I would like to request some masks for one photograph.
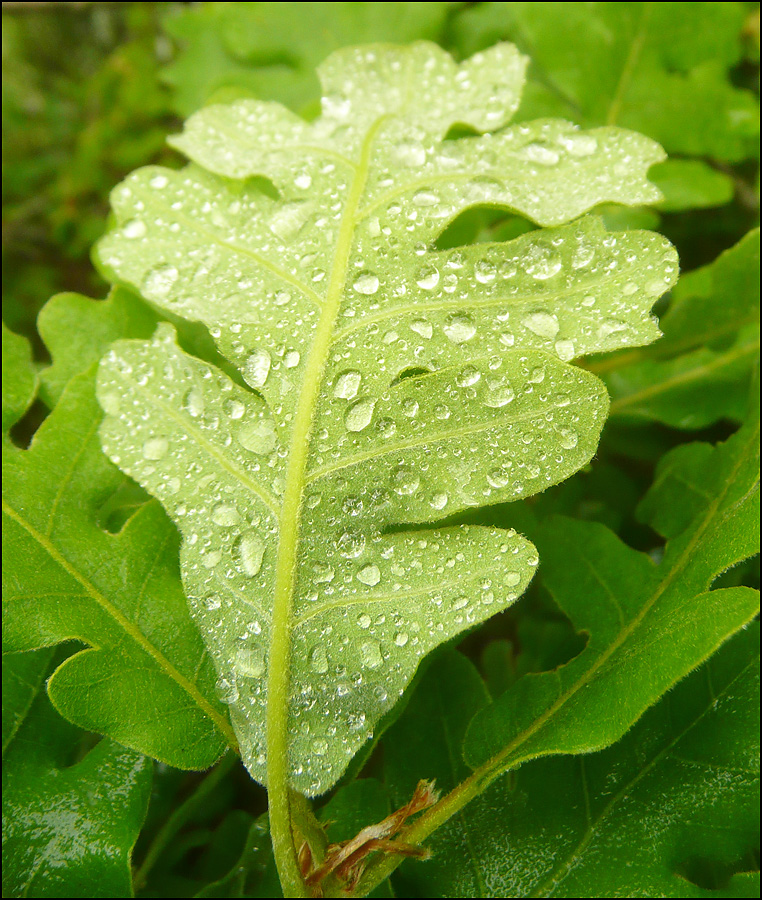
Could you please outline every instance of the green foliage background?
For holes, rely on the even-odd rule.
[[[32,459],[31,502],[58,504],[55,485],[82,466],[78,493],[64,512],[79,536],[68,554],[84,572],[126,561],[124,522],[167,551],[144,573],[145,554],[127,559],[135,582],[114,579],[113,596],[138,589],[183,609],[184,597],[176,591],[176,533],[154,502],[108,464],[88,426],[98,414],[88,370],[117,337],[149,337],[156,323],[156,311],[120,289],[97,306],[75,295],[50,296],[66,289],[102,297],[108,288],[89,260],[91,244],[107,229],[109,190],[135,167],[154,162],[174,167],[182,161],[164,142],[186,116],[209,103],[251,97],[278,100],[309,119],[319,111],[315,66],[335,48],[372,41],[435,40],[459,59],[506,39],[533,59],[518,121],[560,116],[590,128],[615,123],[659,140],[670,158],[650,171],[665,199],[651,208],[599,207],[608,229],[656,229],[677,245],[681,280],[658,309],[665,338],[648,347],[584,361],[609,387],[612,413],[593,466],[534,499],[481,512],[476,524],[513,525],[536,542],[547,564],[520,603],[428,661],[378,744],[362,752],[338,790],[318,811],[331,840],[344,840],[407,800],[418,778],[429,777],[448,790],[471,771],[460,756],[477,765],[486,746],[507,740],[485,709],[510,708],[522,678],[543,678],[608,636],[584,615],[597,590],[640,603],[645,566],[676,572],[687,587],[664,601],[676,605],[712,593],[718,620],[760,585],[754,559],[723,570],[755,552],[750,510],[727,492],[728,474],[752,491],[758,441],[749,399],[756,393],[759,349],[758,122],[759,4],[751,3],[428,3],[3,4],[3,318],[10,331],[30,339],[32,347],[4,332],[4,435],[24,447],[44,419]],[[498,781],[427,841],[436,854],[430,863],[406,862],[375,896],[759,896],[754,702],[756,635],[753,626],[737,635],[650,709],[621,740],[597,754],[536,760]],[[213,700],[204,740],[186,748],[171,729],[146,727],[156,764],[119,744],[119,729],[140,726],[125,668],[110,741],[93,736],[102,724],[82,714],[74,642],[58,648],[9,653],[3,666],[6,896],[123,896],[134,889],[138,896],[272,897],[279,890],[267,834],[265,795],[229,753],[206,775],[182,770],[208,767],[220,753],[226,720]],[[98,647],[105,677],[119,670],[120,633],[66,622],[40,597],[36,617],[16,639],[15,651],[70,638]],[[460,217],[439,242],[442,249],[471,241],[507,240],[534,227],[522,218],[480,208]],[[188,618],[186,636],[166,635],[166,660],[186,677],[195,672],[201,695],[213,676]],[[159,700],[188,733],[198,733],[197,713],[179,692]],[[212,360],[208,333],[186,327],[182,345]],[[701,537],[686,569],[680,550],[700,530]],[[597,584],[578,587],[602,559]]]

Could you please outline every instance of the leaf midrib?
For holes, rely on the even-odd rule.
[[[267,779],[271,834],[275,856],[283,885],[299,892],[297,896],[305,896],[292,833],[289,794],[289,739],[288,728],[292,611],[301,520],[301,507],[312,426],[341,303],[356,225],[355,219],[370,169],[370,155],[375,137],[386,117],[382,116],[369,128],[362,146],[360,158],[341,221],[325,303],[314,336],[303,378],[303,385],[294,417],[280,518],[267,679],[266,735]]]

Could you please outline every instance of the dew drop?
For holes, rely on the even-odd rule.
[[[411,168],[422,166],[426,160],[426,152],[423,146],[419,142],[413,141],[401,141],[394,149],[394,156],[396,160],[400,165]]]
[[[157,189],[162,189],[166,187],[168,183],[168,180],[166,176],[159,174],[150,179],[149,184],[152,188]]]
[[[238,544],[237,550],[241,565],[245,574],[249,577],[254,577],[259,573],[262,563],[265,550],[265,545],[259,536],[253,532],[248,532],[242,536]]]
[[[383,661],[381,651],[381,647],[379,643],[375,641],[365,641],[360,646],[360,651],[362,663],[366,668],[374,669],[379,667]]]
[[[230,419],[237,420],[243,417],[246,407],[241,401],[234,399],[225,400],[224,409]]]
[[[221,551],[215,550],[203,554],[201,558],[201,562],[204,567],[208,569],[212,569],[218,564],[222,557]]]
[[[467,366],[460,372],[456,378],[456,383],[461,387],[467,387],[475,384],[481,379],[481,372],[473,366]]]
[[[357,619],[357,623],[360,628],[365,629],[369,628],[372,622],[371,616],[365,613],[359,615]]]
[[[168,295],[178,278],[179,274],[178,270],[174,266],[168,265],[160,265],[149,270],[142,283],[142,291],[149,299],[153,297],[158,297],[162,298]]]
[[[541,165],[550,166],[556,165],[560,159],[559,153],[551,148],[542,145],[537,143],[529,143],[517,154],[522,158]]]
[[[235,652],[235,666],[238,672],[242,675],[255,678],[261,677],[265,671],[265,661],[263,652],[258,648],[244,648],[242,647]]]
[[[417,414],[419,410],[419,404],[414,398],[406,398],[401,405],[402,411],[404,415],[410,418],[414,418]]]
[[[306,190],[311,186],[312,182],[311,176],[307,173],[303,173],[296,177],[294,181],[296,187],[300,189]]]
[[[220,677],[216,683],[216,691],[220,701],[226,704],[231,704],[237,701],[239,697],[239,691],[235,679],[231,678]]]
[[[399,647],[404,647],[408,643],[409,637],[407,633],[403,632],[400,632],[395,635],[394,642]]]
[[[362,568],[356,575],[357,580],[369,586],[375,586],[381,579],[380,569],[373,563]]]
[[[324,756],[327,752],[329,748],[329,744],[325,739],[321,738],[316,738],[312,743],[312,749],[314,753],[318,756]]]
[[[357,395],[362,378],[361,373],[355,370],[348,370],[340,375],[336,382],[333,393],[334,397],[347,400],[354,399]]]
[[[235,506],[228,504],[219,504],[213,510],[211,516],[213,522],[222,527],[232,527],[238,524],[242,520]]]
[[[142,449],[142,453],[145,459],[150,460],[158,460],[164,457],[169,449],[169,444],[166,438],[152,438],[144,443]]]
[[[375,274],[368,272],[364,272],[356,279],[353,285],[354,290],[359,293],[365,295],[372,295],[377,292],[380,283],[378,278]]]
[[[348,431],[353,432],[360,432],[370,423],[375,405],[375,401],[365,398],[357,401],[348,408],[345,417],[345,425]]]
[[[132,219],[126,223],[122,228],[122,233],[125,238],[132,239],[136,239],[145,236],[147,230],[144,221],[137,219]]]
[[[558,333],[560,328],[558,320],[556,316],[545,311],[536,311],[523,318],[522,323],[528,330],[540,337],[550,339],[555,338]]]
[[[496,269],[495,265],[485,260],[481,260],[476,264],[474,272],[477,282],[484,284],[488,284],[495,280],[496,274]]]
[[[426,339],[431,339],[433,332],[433,328],[430,323],[422,319],[417,319],[410,323],[410,329]]]
[[[439,201],[439,196],[430,191],[422,190],[415,194],[412,199],[413,204],[420,207],[430,207],[436,205]]]
[[[271,358],[268,352],[264,350],[257,350],[250,355],[246,361],[243,374],[244,378],[249,385],[256,389],[261,388],[267,380],[270,371],[271,363]]]
[[[339,553],[344,557],[349,559],[358,557],[364,552],[366,541],[364,534],[347,532],[341,535],[337,543]]]
[[[295,350],[290,350],[285,354],[284,359],[284,366],[289,369],[294,368],[299,364],[300,360],[300,353]]]
[[[487,407],[494,408],[501,408],[513,401],[515,397],[515,393],[508,379],[504,377],[487,379],[487,391],[484,399],[484,403]]]
[[[196,389],[191,389],[186,395],[184,403],[185,408],[191,416],[196,418],[202,415],[205,407],[204,398],[202,392]]]
[[[418,286],[424,290],[432,290],[438,285],[440,277],[439,270],[432,266],[426,266],[419,270],[416,277],[416,282]]]
[[[555,343],[555,349],[558,356],[562,361],[571,361],[575,356],[576,352],[574,342],[570,340],[560,340]]]
[[[259,455],[266,455],[272,452],[278,442],[274,423],[270,419],[265,419],[240,425],[236,436],[239,442],[244,448]]]
[[[559,442],[564,449],[574,449],[578,443],[578,437],[577,433],[570,429],[558,429],[557,432],[559,438]]]
[[[314,568],[313,582],[318,583],[328,583],[332,582],[335,576],[335,571],[332,566],[321,563],[317,563]]]
[[[473,338],[476,333],[476,328],[470,317],[464,314],[455,314],[449,318],[444,327],[445,334],[452,343],[459,344],[464,343]]]
[[[412,495],[420,488],[420,478],[412,469],[402,466],[394,474],[392,480],[392,488],[399,496]]]
[[[429,502],[432,508],[439,510],[443,509],[446,505],[448,501],[448,495],[444,492],[437,492],[432,495]]]
[[[322,645],[317,645],[309,652],[309,660],[311,668],[318,674],[325,674],[329,668],[327,656],[325,649]]]

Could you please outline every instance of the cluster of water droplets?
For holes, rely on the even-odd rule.
[[[521,595],[538,562],[533,546],[511,530],[468,528],[370,537],[360,546],[354,544],[347,559],[347,544],[301,567],[294,633],[294,676],[292,702],[295,747],[299,757],[313,757],[313,771],[317,766],[316,781],[336,777],[371,733],[375,722],[395,703],[426,653],[464,628],[486,619]]]

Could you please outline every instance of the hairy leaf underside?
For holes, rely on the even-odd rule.
[[[431,649],[508,606],[524,591],[538,562],[533,545],[513,532],[487,527],[433,524],[470,508],[526,497],[568,477],[592,458],[609,404],[602,381],[569,363],[586,354],[648,343],[659,335],[648,309],[676,278],[676,255],[663,237],[643,232],[608,234],[596,218],[576,218],[602,202],[642,204],[659,198],[644,174],[664,153],[651,140],[610,126],[585,132],[557,119],[506,127],[520,99],[526,61],[511,45],[499,45],[458,65],[432,43],[400,48],[382,45],[336,52],[319,69],[324,92],[321,118],[309,124],[280,105],[248,100],[195,114],[173,144],[193,161],[182,172],[149,167],[132,175],[112,194],[117,226],[99,245],[99,259],[110,275],[165,311],[207,325],[221,353],[241,372],[238,380],[178,349],[171,326],[162,325],[152,341],[119,342],[101,363],[98,391],[106,415],[101,440],[110,458],[160,500],[181,530],[183,579],[191,610],[213,659],[246,765],[260,782],[280,759],[297,790],[315,796],[333,785]],[[434,250],[435,240],[463,210],[480,205],[504,207],[544,227],[511,242]],[[454,124],[478,134],[449,139]]]

